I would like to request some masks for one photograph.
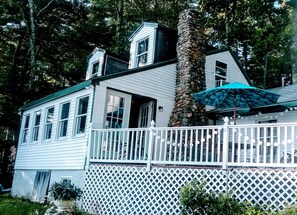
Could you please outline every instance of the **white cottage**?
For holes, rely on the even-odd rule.
[[[150,126],[151,120],[155,120],[157,127],[167,127],[174,104],[176,87],[176,51],[175,47],[177,39],[176,32],[155,23],[149,23],[143,22],[130,37],[130,58],[128,62],[115,55],[110,54],[97,47],[88,58],[89,62],[85,81],[81,83],[27,104],[20,108],[22,118],[12,191],[12,195],[24,196],[35,201],[44,201],[49,185],[55,181],[68,180],[83,188],[86,171],[89,165],[90,157],[90,141],[100,137],[91,136],[91,130],[100,129],[112,130],[118,128],[146,128]],[[242,70],[238,61],[230,49],[207,51],[205,68],[206,78],[206,87],[210,88],[234,81],[250,84],[249,80]],[[101,147],[106,150],[105,155],[114,158],[121,156],[117,148],[117,143],[107,144]],[[107,147],[113,147],[114,151],[109,148],[107,153]],[[146,156],[142,152],[142,157]]]

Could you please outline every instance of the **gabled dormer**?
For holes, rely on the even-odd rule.
[[[177,36],[177,32],[173,30],[156,23],[143,22],[133,33],[129,38],[130,44],[130,52],[129,69],[140,67],[171,59],[176,58],[176,50]]]
[[[88,61],[88,66],[86,74],[86,80],[90,79],[91,78],[105,75],[112,74],[119,72],[124,71],[128,69],[128,62],[124,59],[114,54],[109,53],[105,50],[100,48],[95,48],[92,53],[91,53],[87,59]]]

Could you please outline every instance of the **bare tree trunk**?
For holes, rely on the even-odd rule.
[[[31,87],[36,75],[36,58],[35,45],[36,37],[34,13],[34,7],[33,0],[28,0],[29,5],[30,17],[30,34],[29,38],[30,56],[30,63],[29,88],[31,88]]]
[[[297,3],[294,2],[296,1],[291,0],[292,8],[293,6],[292,17],[292,21],[293,35],[293,39],[292,50],[293,48],[292,55],[292,80],[294,84],[297,83]]]
[[[117,18],[116,35],[116,48],[115,50],[117,54],[121,54],[121,53],[123,50],[123,37],[122,33],[123,21],[123,16],[124,4],[124,0],[118,0],[116,9],[117,13]]]
[[[266,89],[267,87],[267,73],[268,67],[267,69],[268,65],[268,53],[266,53],[265,58],[264,72],[263,79],[263,88]]]

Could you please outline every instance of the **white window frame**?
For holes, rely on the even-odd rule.
[[[147,38],[144,38],[136,42],[136,46],[135,59],[135,66],[138,67],[144,66],[148,64],[148,59],[149,43],[149,37],[145,37]],[[147,50],[141,53],[138,53],[139,44],[144,41],[148,40],[146,41],[148,41],[147,44]],[[141,56],[143,56],[146,55],[146,62],[142,63],[141,64],[139,60]]]
[[[42,114],[41,110],[37,110],[39,111],[35,111],[34,114],[34,118],[32,128],[32,142],[37,142],[39,137],[40,131],[41,115]],[[39,122],[36,126],[37,120],[36,122],[38,114],[40,118],[39,117]]]
[[[221,86],[225,84],[226,82],[227,84],[227,78],[228,64],[218,60],[216,60],[215,63],[214,79],[215,81],[215,87]],[[224,75],[217,74],[217,68],[224,71],[226,73],[224,77]],[[225,64],[226,66],[226,68],[223,68],[219,66],[217,66],[217,63]],[[217,77],[221,78],[219,79],[221,80],[216,80]]]
[[[24,114],[24,119],[22,132],[22,136],[21,143],[23,144],[27,144],[29,139],[29,134],[30,118],[31,118],[30,114],[26,114],[25,116]],[[26,123],[27,121],[27,117],[28,119],[28,124]]]
[[[46,108],[45,114],[44,127],[44,132],[43,137],[44,141],[50,141],[52,139],[53,127],[54,119],[55,107],[53,106]],[[50,118],[49,114],[49,110],[52,109],[53,109],[52,115]],[[49,138],[47,138],[48,136],[49,134]],[[49,129],[50,127],[50,131]],[[49,132],[51,133],[48,133]]]
[[[106,120],[107,118],[108,105],[109,101],[109,97],[110,95],[123,98],[125,99],[124,108],[124,112],[122,120],[122,127],[120,128],[128,128],[129,124],[130,111],[131,107],[131,102],[132,98],[131,94],[124,93],[117,91],[109,89],[108,88],[106,96],[104,120],[104,128],[110,128],[111,126],[106,124],[109,122]]]
[[[78,137],[83,136],[85,135],[88,124],[87,125],[88,119],[88,111],[89,107],[90,97],[89,95],[85,95],[78,98],[76,102],[76,112],[74,122],[74,137]],[[79,108],[79,104],[82,99],[85,99],[83,98],[88,98],[87,107],[86,112],[81,114],[78,114]],[[81,129],[78,128],[79,123],[80,125],[81,120],[84,116],[86,118],[85,127],[83,132],[77,132]]]
[[[66,139],[67,137],[68,130],[69,124],[69,115],[70,111],[71,103],[70,101],[67,101],[60,104],[59,118],[58,123],[57,129],[58,127],[57,135],[57,139]],[[63,119],[61,119],[62,115],[63,107],[63,105],[67,105],[65,104],[69,104],[68,114],[67,118]],[[64,123],[67,122],[67,125],[66,132],[65,136],[61,136],[61,129],[62,123]]]
[[[100,68],[100,62],[101,61],[97,60],[92,63],[91,72],[91,77],[97,76],[101,75],[99,74]],[[97,64],[98,62],[98,67],[96,72],[94,74],[94,65]]]

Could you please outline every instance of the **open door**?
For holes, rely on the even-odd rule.
[[[150,102],[145,103],[140,106],[139,112],[138,123],[138,127],[141,128],[150,127],[150,124],[153,119],[154,115],[154,101],[150,101]]]
[[[131,103],[131,95],[129,94],[124,93],[112,90],[108,90],[107,93],[106,111],[105,120],[105,128],[127,128],[129,124],[130,111]]]
[[[31,201],[43,203],[47,194],[49,186],[51,171],[37,171],[35,178],[32,195],[31,197]]]

